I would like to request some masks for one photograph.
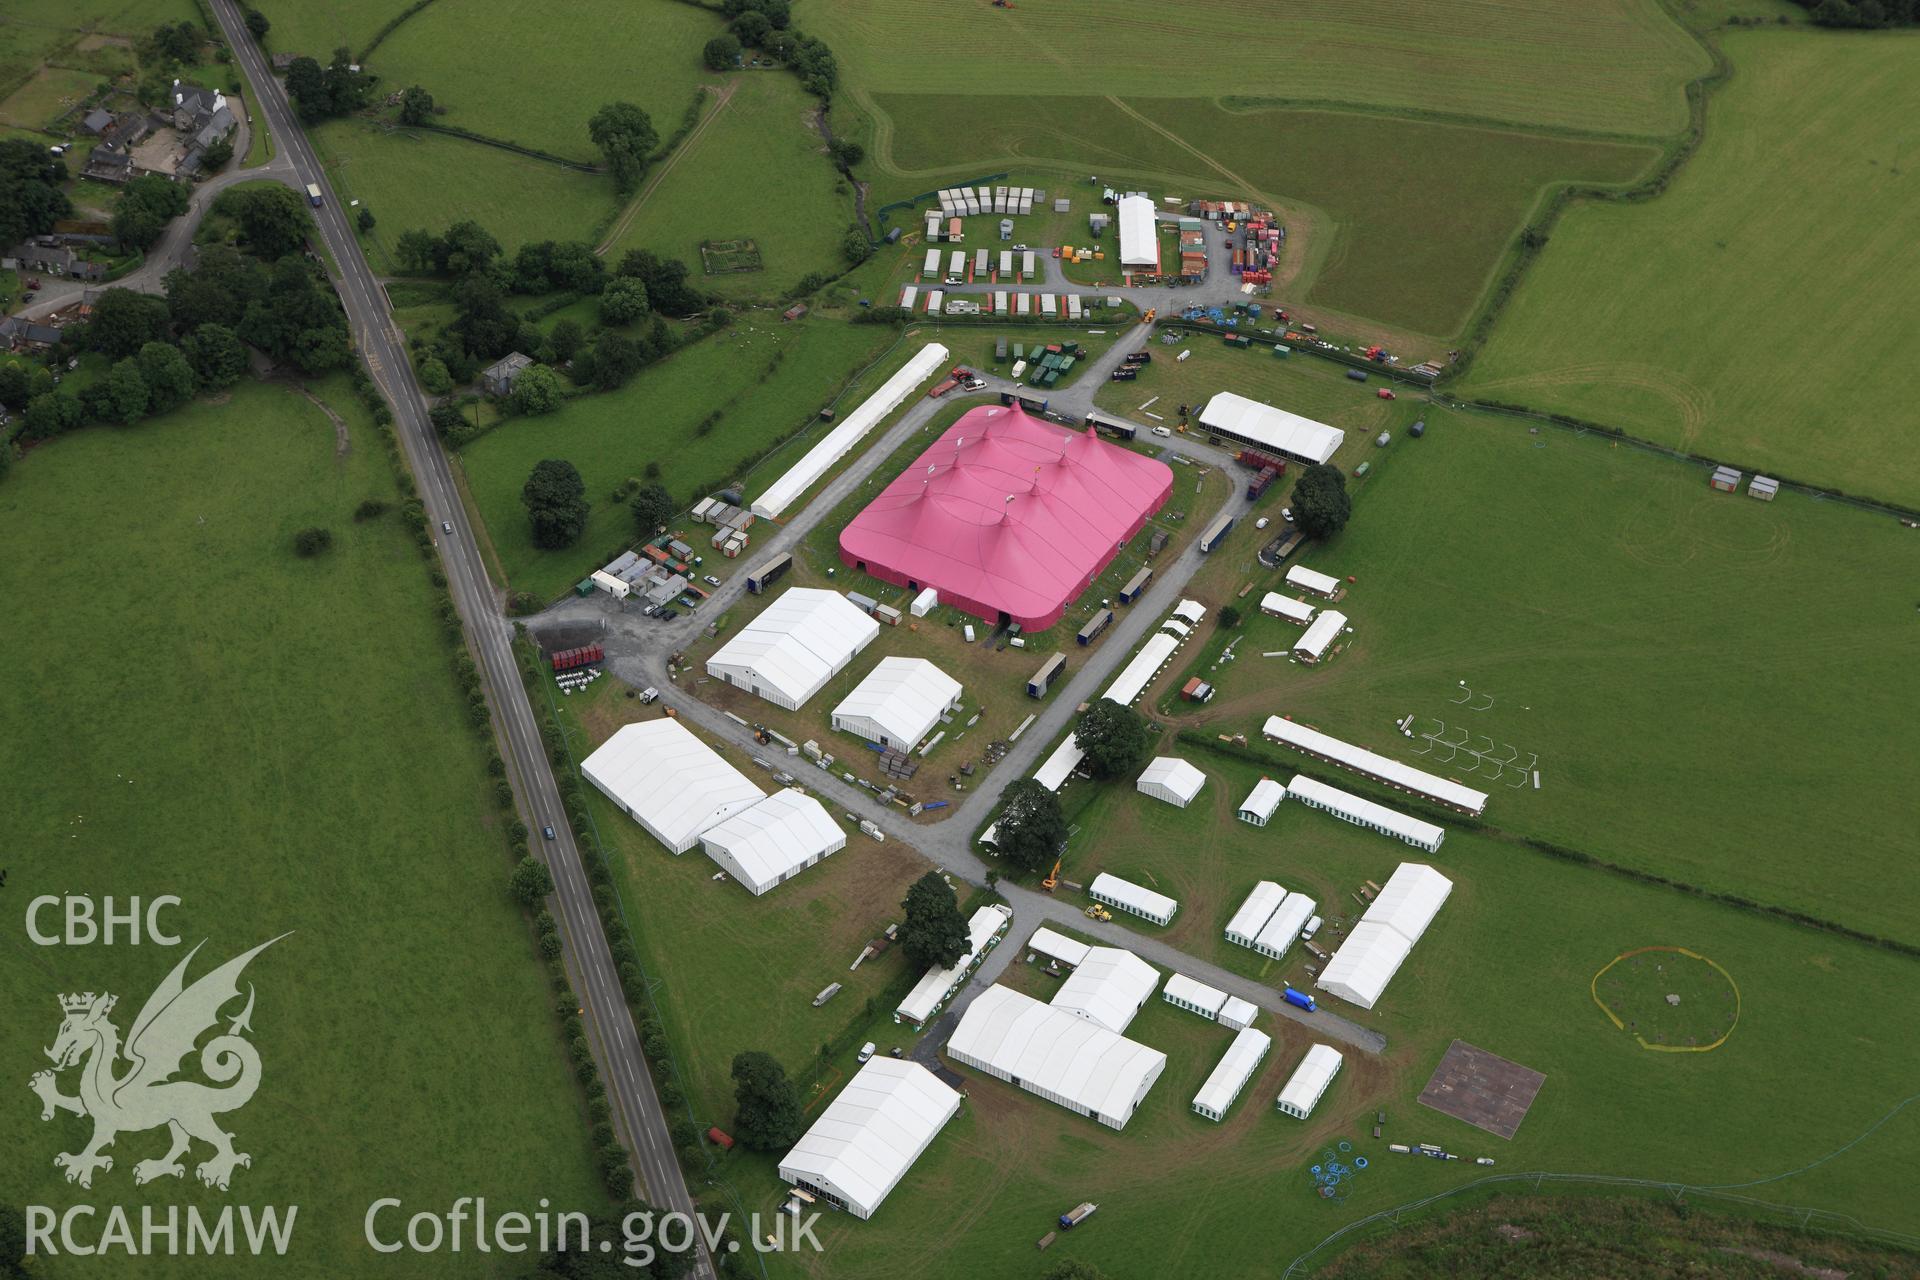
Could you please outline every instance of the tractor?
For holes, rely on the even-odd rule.
[[[1110,922],[1112,918],[1111,912],[1101,905],[1096,903],[1088,906],[1085,910],[1085,914],[1088,918],[1103,922]]]

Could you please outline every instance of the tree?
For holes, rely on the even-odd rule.
[[[358,211],[356,221],[358,230],[363,233],[369,232],[374,229],[377,220],[369,206],[361,205]]]
[[[72,212],[72,205],[61,187],[69,178],[64,162],[50,155],[44,146],[29,138],[10,138],[0,142],[0,242],[10,246],[31,235],[49,232],[56,221]]]
[[[408,88],[402,94],[398,116],[403,124],[416,125],[426,123],[434,110],[434,100],[431,94],[421,86],[416,85]]]
[[[665,258],[644,249],[629,250],[622,258],[616,269],[616,276],[639,279],[644,283],[653,309],[669,316],[684,317],[700,310],[706,301],[701,294],[686,283],[689,273],[687,265],[674,259]]]
[[[844,171],[849,171],[864,159],[864,148],[859,144],[849,139],[836,139],[829,145],[829,152],[836,165]]]
[[[1050,870],[1068,838],[1069,830],[1056,793],[1031,778],[1014,781],[1003,792],[1003,809],[996,823],[995,844],[1002,858],[1024,870],[1038,873]]]
[[[640,487],[629,504],[637,527],[644,537],[650,537],[668,522],[676,512],[677,505],[668,490],[657,482]]]
[[[23,420],[23,438],[31,440],[49,439],[81,424],[85,416],[83,408],[76,396],[63,392],[48,392],[36,396],[28,403]]]
[[[501,247],[496,239],[475,221],[465,220],[451,225],[443,235],[433,242],[434,267],[443,274],[462,276],[485,271],[500,254]]]
[[[1296,483],[1291,500],[1295,524],[1309,537],[1324,539],[1338,534],[1345,527],[1351,512],[1351,502],[1340,470],[1329,464],[1319,464],[1307,468]]]
[[[257,41],[264,41],[271,28],[271,24],[266,15],[257,9],[248,6],[245,11],[244,21],[247,28]]]
[[[31,397],[30,380],[26,366],[16,362],[0,363],[0,405],[20,410]]]
[[[956,963],[968,948],[968,931],[966,923],[959,910],[953,889],[938,872],[928,872],[910,886],[903,902],[905,916],[897,939],[909,964],[921,968],[943,968]]]
[[[429,356],[420,363],[418,375],[422,387],[432,395],[444,395],[452,391],[453,381],[450,373],[443,359]]]
[[[1230,604],[1221,607],[1217,616],[1217,624],[1219,628],[1229,630],[1239,626],[1242,620],[1242,615],[1238,607]]]
[[[1093,775],[1098,778],[1109,779],[1126,774],[1139,764],[1149,748],[1150,736],[1147,721],[1133,709],[1105,697],[1096,700],[1082,716],[1075,730],[1075,736]]]
[[[136,358],[137,366],[149,396],[148,411],[154,414],[164,413],[185,403],[193,396],[197,387],[197,376],[180,349],[166,342],[151,342],[143,345]]]
[[[557,359],[563,363],[572,359],[584,341],[584,333],[579,323],[571,319],[563,319],[557,322],[548,336],[548,345],[552,347]]]
[[[333,541],[333,536],[330,530],[323,527],[314,526],[301,529],[295,536],[294,545],[296,554],[302,558],[314,558],[331,549]]]
[[[181,341],[181,352],[201,384],[211,389],[225,388],[236,384],[247,369],[247,353],[233,330],[221,324],[208,323],[202,325]]]
[[[779,1062],[766,1052],[747,1051],[736,1054],[731,1067],[737,1109],[733,1132],[737,1140],[750,1149],[767,1151],[787,1148],[799,1137],[802,1119],[798,1094]]]
[[[224,169],[234,156],[233,134],[229,133],[213,140],[203,149],[201,159],[201,171],[209,175]]]
[[[304,248],[312,227],[308,206],[294,191],[277,183],[250,183],[233,187],[220,195],[215,204],[216,210],[234,219],[239,231],[241,244],[256,256],[272,262]]]
[[[289,66],[285,79],[285,89],[300,115],[310,122],[317,121],[331,114],[330,98],[324,72],[316,60],[303,55],[295,59]]]
[[[511,396],[513,407],[520,413],[532,416],[545,415],[558,409],[564,400],[559,376],[550,368],[541,364],[535,364],[523,369],[515,380]]]
[[[639,344],[615,331],[605,330],[598,335],[591,352],[594,383],[603,389],[613,389],[625,384],[644,362]]]
[[[129,250],[144,251],[158,239],[168,221],[186,211],[189,201],[187,187],[154,173],[132,179],[123,189],[114,209],[112,224],[115,236]]]
[[[307,261],[291,255],[275,263],[264,298],[248,306],[240,330],[243,337],[278,360],[290,360],[309,373],[342,366],[348,357],[345,321],[332,292],[321,290]]]
[[[528,511],[535,545],[545,549],[560,549],[573,545],[584,530],[590,508],[585,496],[585,485],[573,464],[564,460],[548,459],[536,464],[523,488],[522,500]]]
[[[151,41],[155,50],[166,58],[176,62],[191,64],[198,62],[202,38],[199,28],[192,21],[182,21],[177,24],[163,24],[152,33]]]
[[[641,318],[650,308],[645,284],[636,278],[622,277],[614,280],[601,294],[600,317],[603,323],[611,325],[628,325]]]
[[[772,30],[772,26],[766,15],[756,10],[749,10],[734,20],[733,31],[743,45],[758,47],[764,42]]]
[[[87,329],[88,346],[111,359],[123,359],[136,354],[143,345],[165,338],[170,316],[168,305],[165,299],[114,286],[104,291],[94,303],[93,315]]]
[[[1105,1274],[1090,1263],[1077,1259],[1063,1259],[1045,1273],[1041,1280],[1107,1280]]]
[[[857,224],[849,228],[843,240],[842,248],[843,256],[850,265],[858,265],[871,257],[874,252],[873,244],[866,231]]]
[[[200,249],[196,267],[191,273],[177,269],[168,273],[163,283],[173,326],[186,334],[209,322],[236,329],[241,323],[247,306],[267,297],[269,275],[260,261],[223,244],[210,244]]]
[[[520,859],[511,876],[510,884],[513,895],[522,905],[531,908],[536,906],[554,892],[554,883],[551,873],[547,866],[529,854]]]
[[[731,32],[724,32],[708,41],[703,50],[703,58],[707,67],[715,72],[733,69],[739,65],[742,49],[741,40]]]
[[[645,111],[631,103],[615,102],[602,107],[589,119],[589,133],[592,140],[601,151],[615,179],[617,189],[623,194],[631,192],[637,185],[652,151],[658,142],[658,135]]]
[[[414,274],[425,274],[436,270],[434,237],[422,228],[404,231],[396,241],[395,252],[402,269]]]
[[[477,273],[461,281],[453,291],[457,316],[448,329],[460,339],[467,350],[486,360],[498,359],[513,350],[519,327],[519,318],[506,308],[502,291],[490,276]]]

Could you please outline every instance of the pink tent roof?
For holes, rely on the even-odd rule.
[[[967,412],[848,525],[839,538],[842,560],[890,583],[938,588],[942,602],[994,621],[1002,611],[1029,631],[1049,628],[1171,494],[1172,474],[1167,465],[1100,439],[1090,428],[1081,434],[1047,424],[1015,407],[989,406]]]

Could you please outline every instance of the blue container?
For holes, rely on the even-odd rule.
[[[1287,986],[1283,991],[1283,997],[1287,1003],[1308,1011],[1314,1011],[1316,1007],[1313,997],[1295,990]]]

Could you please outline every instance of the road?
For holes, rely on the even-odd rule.
[[[693,1205],[608,947],[530,704],[511,651],[511,631],[477,549],[477,542],[404,354],[403,339],[386,309],[385,298],[302,127],[248,32],[233,0],[211,0],[212,8],[293,173],[293,185],[317,184],[324,201],[314,212],[318,231],[341,273],[337,287],[360,351],[376,384],[393,409],[394,426],[433,528],[449,522],[455,532],[439,541],[443,565],[493,712],[494,727],[525,822],[534,832],[550,823],[559,838],[532,842],[551,870],[557,887],[548,904],[560,925],[568,965],[621,1139],[633,1156],[647,1199],[660,1208],[691,1214]],[[702,1253],[694,1274],[711,1278],[713,1266]]]
[[[984,885],[990,868],[971,845],[971,833],[984,822],[1006,782],[1029,775],[1068,727],[1078,705],[1098,697],[1116,670],[1167,616],[1204,560],[1195,540],[1174,560],[1158,567],[1147,593],[1119,613],[1100,649],[1048,701],[983,786],[961,796],[945,821],[925,826],[829,771],[808,770],[802,780],[832,806],[876,823],[892,842],[918,850],[943,869],[976,885]],[[1062,925],[1132,951],[1163,968],[1177,970],[1307,1026],[1317,1034],[1373,1054],[1385,1050],[1384,1035],[1325,1009],[1309,1012],[1287,1004],[1275,988],[1235,974],[1118,923],[1100,924],[1064,900],[1001,880],[995,888],[1015,913],[1009,942],[994,951],[949,1010],[957,1013],[1004,971],[1033,929],[1044,923]],[[745,593],[745,572],[738,571],[696,612],[662,623],[599,593],[589,598],[568,597],[531,621],[535,630],[603,626],[608,669],[636,687],[672,688],[667,659],[695,642],[711,618],[725,614]],[[754,563],[792,549],[849,496],[891,479],[875,472],[916,435],[928,435],[933,416],[960,396],[919,400],[772,537],[755,543]],[[1049,393],[1049,407],[1082,418],[1113,367],[1148,341],[1150,326],[1141,325],[1124,335],[1067,390]],[[746,728],[691,695],[672,699],[678,715],[754,757],[769,753]],[[1209,466],[1226,466],[1232,455],[1196,439],[1179,437],[1165,451]],[[1238,485],[1212,513],[1191,513],[1188,520],[1205,522],[1244,505]],[[981,397],[1032,390],[987,373]],[[1176,487],[1191,473],[1176,464]],[[1102,409],[1105,418],[1126,420]]]

